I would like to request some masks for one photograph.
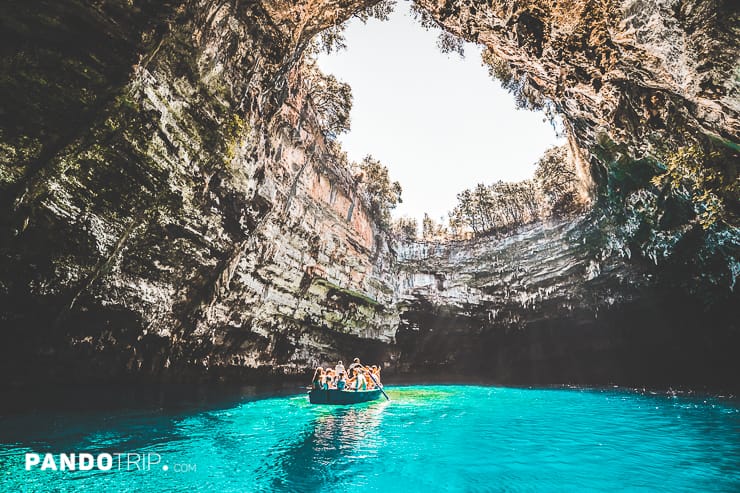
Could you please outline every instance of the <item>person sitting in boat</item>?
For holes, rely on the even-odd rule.
[[[353,390],[355,385],[356,379],[356,375],[354,371],[352,371],[347,375],[346,388],[348,390]]]
[[[331,370],[331,387],[329,388],[336,389],[337,387],[337,382],[339,378],[339,372],[338,374],[335,370]]]
[[[371,372],[379,385],[380,383],[380,367],[376,365],[373,365],[371,368]]]
[[[337,390],[344,390],[347,384],[346,375],[347,374],[343,371],[338,374],[338,377],[336,381],[336,386]]]
[[[345,368],[342,361],[340,360],[335,367],[335,371],[337,375],[342,374],[340,373],[345,372]]]
[[[318,390],[318,389],[322,388],[322,386],[324,379],[324,371],[322,367],[318,367],[315,371],[315,372],[312,379],[312,384],[313,388]]]
[[[355,368],[355,382],[354,391],[363,390],[367,390],[367,381],[363,373],[363,370],[359,368]]]
[[[334,370],[330,369],[329,368],[326,372],[325,383],[326,381],[326,389],[334,389],[335,387],[335,379]]]

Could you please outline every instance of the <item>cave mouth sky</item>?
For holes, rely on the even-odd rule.
[[[395,217],[410,216],[420,221],[426,211],[434,219],[444,218],[455,205],[458,193],[480,182],[489,184],[498,180],[513,181],[531,178],[537,161],[547,148],[565,143],[542,113],[517,109],[512,95],[502,88],[481,63],[479,46],[466,42],[464,59],[455,53],[443,54],[437,46],[438,30],[426,30],[414,19],[407,3],[397,3],[388,21],[371,19],[365,24],[358,19],[349,21],[345,31],[347,49],[319,55],[319,64],[323,71],[332,74],[352,87],[351,131],[338,137],[350,158],[357,162],[370,153],[388,167],[393,180],[398,180],[403,188],[403,201],[394,212]]]

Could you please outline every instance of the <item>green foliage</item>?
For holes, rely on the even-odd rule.
[[[549,149],[538,163],[534,179],[511,183],[500,181],[488,186],[481,183],[471,189],[465,190],[457,195],[458,203],[449,216],[449,225],[455,236],[463,236],[465,231],[469,231],[476,235],[488,234],[497,231],[508,230],[554,214],[570,213],[578,209],[575,190],[576,184],[575,168],[564,147]]]
[[[456,229],[468,229],[477,235],[489,233],[498,230],[510,229],[537,220],[541,214],[542,205],[539,199],[537,185],[532,179],[510,183],[500,181],[488,186],[481,183],[472,189],[466,190],[458,194],[458,204],[450,214],[450,226]]]
[[[618,144],[602,134],[597,136],[598,142],[591,150],[593,154],[599,162],[603,163],[603,167],[594,169],[596,181],[604,185],[601,191],[601,199],[607,202],[620,204],[630,193],[648,186],[650,181],[659,170],[659,166],[655,159],[648,156],[641,159],[634,159],[626,145]]]
[[[309,51],[316,53],[322,51],[326,53],[331,53],[343,50],[347,48],[344,33],[346,26],[346,22],[329,27],[318,34]],[[375,19],[383,21],[388,20],[395,7],[395,0],[383,0],[371,6],[366,7],[355,13],[351,16],[365,23],[371,19]]]
[[[394,236],[398,239],[404,241],[415,241],[418,237],[418,221],[414,218],[402,217],[393,222],[391,230]]]
[[[703,293],[712,293],[707,287],[733,290],[740,275],[740,231],[737,214],[740,203],[740,184],[738,180],[738,164],[737,153],[731,148],[726,147],[715,149],[695,142],[666,153],[662,163],[665,171],[650,181],[655,188],[661,214],[671,214],[671,209],[684,205],[684,209],[690,211],[689,218],[683,224],[667,226],[663,221],[653,221],[648,215],[644,219],[645,223],[654,227],[650,230],[653,236],[661,237],[673,235],[677,238],[663,256],[670,259],[674,264],[684,264],[688,273],[686,277],[695,279]],[[653,243],[641,244],[641,250],[649,255],[653,250]]]
[[[576,189],[576,174],[575,163],[569,157],[565,146],[549,148],[538,162],[534,177],[549,212],[556,214],[568,213],[578,209]]]
[[[310,49],[311,53],[324,52],[329,54],[346,49],[347,48],[345,36],[344,37],[345,24],[336,24],[325,29],[319,33],[314,43]]]
[[[357,165],[359,169],[357,176],[360,191],[369,205],[372,216],[377,220],[381,227],[387,228],[391,228],[391,219],[390,212],[398,204],[402,202],[401,198],[402,190],[400,183],[391,181],[388,170],[381,162],[368,155]]]
[[[428,30],[438,28],[440,27],[431,15],[424,9],[415,3],[410,4],[410,11],[412,15],[420,24],[424,29]]]
[[[708,166],[707,162],[720,156],[717,152],[706,153],[697,145],[683,146],[667,156],[665,160],[665,172],[653,178],[650,182],[665,193],[690,202],[703,229],[707,230],[720,221],[724,219],[726,209],[724,196],[728,196],[733,186],[737,190],[737,180],[731,185],[727,183],[725,177],[719,169]]]
[[[237,148],[241,139],[248,128],[247,122],[238,113],[233,113],[230,118],[223,126],[224,141],[226,142],[225,158],[228,163],[235,157]]]
[[[464,56],[464,40],[446,31],[442,31],[438,36],[437,45],[441,52],[446,54],[455,53],[459,55],[462,59]]]
[[[455,53],[464,59],[464,40],[461,38],[445,30],[426,10],[412,2],[410,9],[412,15],[420,24],[426,30],[431,30],[438,31],[437,47],[441,52],[446,54]]]
[[[671,224],[698,223],[705,231],[721,223],[737,227],[738,199],[740,192],[740,184],[738,180],[738,154],[730,147],[715,147],[710,143],[702,143],[688,136],[681,139],[688,144],[676,148],[659,150],[656,157],[648,157],[638,160],[631,158],[628,150],[606,139],[601,139],[594,152],[598,159],[606,165],[604,198],[609,204],[621,205],[634,193],[647,190],[656,196],[658,210],[662,211],[661,216],[671,216]],[[658,222],[664,224],[666,219]]]
[[[510,92],[515,93],[521,90],[521,85],[513,69],[508,62],[497,56],[491,49],[486,49],[481,54],[482,63],[488,70],[490,76],[499,81],[502,87]]]
[[[375,19],[383,21],[388,20],[390,15],[393,11],[396,4],[396,0],[381,0],[373,5],[365,8],[354,14],[353,17],[360,19],[364,23],[371,19]]]
[[[422,238],[426,241],[445,241],[449,236],[449,232],[442,222],[438,223],[425,212],[422,223]]]
[[[18,179],[22,176],[24,169],[23,165],[38,156],[42,149],[42,145],[39,139],[26,136],[17,137],[14,142],[8,142],[5,137],[5,133],[0,128],[0,185],[12,182]]]
[[[701,141],[686,134],[676,137],[687,145],[656,151],[657,157],[633,160],[625,148],[603,139],[594,150],[599,159],[606,164],[603,180],[606,184],[601,200],[601,207],[608,211],[606,216],[612,224],[603,228],[609,231],[607,241],[609,247],[630,256],[634,251],[657,264],[663,263],[667,266],[661,270],[661,277],[674,282],[685,284],[688,289],[703,293],[707,300],[720,299],[728,288],[733,289],[740,274],[740,229],[738,225],[738,214],[740,189],[737,152],[730,146],[715,147],[711,141]]]
[[[544,111],[548,120],[556,128],[557,114],[555,106],[526,74],[518,72],[505,60],[496,55],[491,49],[485,49],[481,55],[482,63],[488,70],[490,76],[499,81],[502,87],[513,95],[517,108],[533,111]]]
[[[312,107],[316,113],[318,125],[326,138],[333,139],[350,129],[350,113],[352,106],[352,96],[351,87],[330,74],[324,74],[313,60],[307,59],[301,67],[302,80]]]

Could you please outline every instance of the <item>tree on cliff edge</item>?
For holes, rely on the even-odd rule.
[[[442,221],[438,223],[427,213],[425,213],[422,221],[422,240],[431,242],[436,241],[445,241],[449,236],[449,232]]]
[[[565,147],[550,148],[537,163],[534,179],[511,182],[499,181],[490,185],[480,183],[473,188],[465,190],[457,195],[457,204],[449,215],[450,228],[458,238],[465,236],[465,232],[480,235],[509,230],[550,216],[575,212],[579,207],[576,198],[576,180],[575,165],[570,158]]]
[[[418,221],[414,218],[402,217],[393,222],[392,228],[392,232],[396,238],[402,241],[416,241],[418,238]]]
[[[577,200],[576,181],[577,181],[575,163],[569,157],[565,146],[549,148],[537,163],[534,178],[538,185],[548,208],[550,214],[561,214],[571,212],[578,208]]]
[[[319,68],[314,60],[306,60],[300,69],[306,93],[317,116],[317,122],[322,132],[327,139],[333,140],[340,134],[350,130],[350,115],[353,99],[350,86],[330,74],[324,74]]]
[[[370,211],[374,219],[376,219],[381,227],[390,228],[391,224],[391,218],[390,211],[402,202],[401,197],[402,189],[399,181],[391,182],[388,170],[381,162],[368,155],[359,163],[356,175],[360,190],[370,207]]]

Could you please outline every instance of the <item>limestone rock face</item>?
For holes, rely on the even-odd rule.
[[[61,2],[44,17],[19,3],[3,13],[17,50],[5,58],[18,75],[3,79],[4,88],[12,93],[3,130],[2,192],[7,214],[3,216],[2,338],[4,373],[13,379],[58,377],[60,364],[79,379],[107,379],[136,374],[178,378],[243,368],[279,373],[300,371],[327,358],[345,357],[361,340],[370,339],[363,347],[380,346],[392,341],[399,318],[388,277],[389,250],[357,192],[350,172],[334,162],[301,88],[296,63],[311,36],[334,21],[318,3],[312,11],[289,2],[235,4],[231,2],[126,3],[99,10],[93,3]],[[343,16],[357,8],[352,2],[327,2]],[[74,22],[82,23],[86,38],[74,38]],[[58,44],[50,38],[59,29],[70,41]],[[85,121],[68,122],[61,113],[70,114]]]
[[[444,244],[414,243],[399,246],[398,298],[404,309],[396,340],[397,363],[401,372],[433,374],[445,379],[478,379],[517,384],[602,384],[609,382],[631,385],[669,386],[679,384],[732,386],[737,364],[732,352],[740,341],[733,302],[717,303],[709,312],[698,299],[666,283],[651,262],[630,260],[614,253],[597,218],[589,215],[526,226],[513,235]]]
[[[302,373],[309,367],[359,355],[366,360],[387,360],[389,372],[442,371],[510,381],[583,381],[586,373],[596,382],[637,380],[661,343],[676,346],[662,372],[672,376],[691,346],[703,355],[681,375],[684,382],[733,368],[722,352],[734,344],[736,318],[726,306],[713,312],[723,331],[697,337],[702,311],[656,281],[655,268],[626,258],[624,245],[611,246],[598,215],[533,226],[505,240],[490,239],[451,245],[396,245],[379,229],[350,172],[333,156],[301,83],[299,64],[311,37],[375,2],[340,0],[302,1],[113,1],[61,0],[42,5],[13,0],[0,5],[3,41],[0,112],[0,370],[6,382],[50,381],[235,379]],[[587,178],[600,163],[589,151],[604,137],[625,144],[636,156],[679,126],[727,140],[738,134],[736,13],[724,2],[417,2],[448,30],[487,45],[554,103],[563,116]],[[674,315],[657,322],[671,300],[686,301]],[[619,374],[635,347],[635,371]],[[690,371],[718,354],[715,364],[704,372]],[[682,336],[670,342],[670,329],[678,322]],[[592,189],[605,185],[595,172]],[[623,310],[630,326],[618,323]]]

